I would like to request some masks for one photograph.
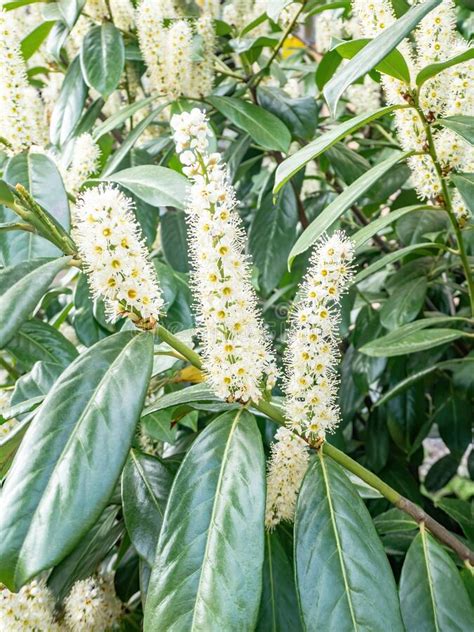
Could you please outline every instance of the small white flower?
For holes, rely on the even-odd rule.
[[[35,580],[21,588],[18,593],[12,593],[0,583],[0,632],[58,632],[62,629],[54,620],[54,610],[55,604],[53,596],[47,587],[44,580]]]
[[[336,369],[339,358],[337,343],[337,337],[339,318],[337,306],[352,276],[351,265],[354,254],[353,243],[341,232],[337,232],[328,239],[323,239],[311,256],[308,272],[300,288],[292,315],[285,358],[287,374],[284,390],[286,395],[285,410],[288,426],[306,438],[312,440],[324,439],[326,432],[332,432],[339,422],[339,408],[337,402],[337,390],[338,382]]]
[[[64,618],[69,630],[73,632],[102,632],[113,629],[118,623],[123,611],[121,602],[116,596],[114,588],[112,575],[105,576],[99,575],[76,582],[64,602],[65,614]]]
[[[46,135],[42,125],[42,105],[38,92],[28,84],[25,64],[20,51],[20,39],[16,30],[13,12],[7,12],[0,7],[0,139],[4,138],[7,144],[6,151],[10,156],[36,145],[44,145],[46,141]],[[0,142],[0,147],[5,150],[5,145]]]
[[[74,210],[73,217],[73,235],[85,268],[94,297],[100,297],[104,299],[107,314],[112,321],[126,314],[135,322],[143,326],[153,327],[158,319],[163,303],[154,268],[148,258],[148,251],[142,239],[140,229],[133,213],[133,203],[117,188],[111,185],[101,185],[82,193]]]
[[[210,131],[205,114],[197,108],[170,119],[177,150],[184,165],[183,171],[192,181],[187,210],[189,233],[189,245],[194,267],[192,281],[198,309],[198,322],[205,360],[204,364],[209,382],[218,396],[226,400],[258,401],[264,388],[272,388],[276,373],[267,335],[257,310],[256,297],[251,284],[250,264],[245,254],[245,235],[237,212],[235,195],[226,167],[222,164],[220,154],[209,154],[208,138]]]
[[[266,528],[270,530],[282,521],[293,521],[297,497],[300,487],[308,466],[309,456],[308,446],[303,440],[287,428],[281,427],[277,431],[275,437],[276,441],[272,444],[270,457],[268,465],[265,522]]]
[[[135,22],[135,12],[131,0],[109,0],[110,7],[114,23],[118,28],[124,31],[129,31],[133,29]]]

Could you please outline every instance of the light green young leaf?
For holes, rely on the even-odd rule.
[[[348,86],[370,71],[390,53],[414,28],[430,11],[440,4],[441,0],[428,0],[421,4],[414,6],[392,25],[375,38],[366,46],[325,85],[323,92],[331,112],[335,116],[336,108],[340,98]]]
[[[416,77],[416,84],[420,87],[429,79],[446,69],[474,58],[474,48],[471,47],[459,54],[444,61],[428,65],[419,72]]]
[[[409,156],[412,152],[407,152],[403,153],[395,152],[391,157],[376,165],[357,179],[349,186],[332,202],[324,209],[302,234],[293,247],[288,258],[288,264],[290,268],[293,261],[296,256],[311,247],[320,236],[327,229],[354,203],[380,178],[392,168],[397,163]]]
[[[392,112],[401,106],[387,106],[368,113],[364,113],[340,124],[326,132],[304,147],[283,161],[278,167],[276,172],[274,188],[273,190],[275,194],[279,191],[284,184],[309,162],[331,147],[343,138],[374,120]]]
[[[375,67],[381,74],[386,74],[409,84],[410,80],[410,73],[406,62],[403,56],[397,49],[394,49],[381,61]],[[372,40],[368,39],[358,39],[337,44],[332,50],[336,50],[343,59],[351,59],[365,47]]]

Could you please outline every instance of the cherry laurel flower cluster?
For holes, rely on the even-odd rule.
[[[54,621],[54,608],[55,604],[53,595],[47,587],[44,580],[35,580],[21,588],[18,593],[11,592],[5,587],[0,584],[0,632],[26,632],[46,630],[50,632],[58,632],[62,629],[60,625]]]
[[[292,521],[294,516],[297,498],[300,487],[308,466],[309,458],[309,452],[308,447],[304,440],[299,437],[288,428],[280,427],[275,434],[275,441],[272,445],[267,476],[267,491],[265,521],[266,528],[271,530],[282,521]]]
[[[424,67],[430,64],[444,61],[468,49],[468,44],[456,30],[455,6],[453,0],[445,0],[433,10],[421,21],[414,34],[414,47],[406,40],[398,46],[408,64],[411,78],[411,85],[389,76],[383,76],[383,85],[387,101],[391,104],[407,104],[412,97],[416,75]],[[424,83],[420,91],[419,105],[429,125],[438,118],[462,113],[471,117],[474,113],[474,61],[470,59],[445,70]],[[432,129],[434,146],[444,174],[457,170],[472,172],[474,168],[474,148],[449,129]],[[396,18],[390,0],[353,0],[353,11],[359,19],[364,36],[374,37],[394,23]],[[430,155],[410,156],[409,161],[414,185],[420,198],[435,201],[442,193],[442,186],[438,171]],[[395,117],[400,143],[405,151],[425,152],[428,145],[424,122],[416,110],[411,108],[396,111]],[[464,226],[469,218],[469,212],[461,197],[455,192],[452,200],[454,213],[460,226]]]
[[[187,19],[181,16],[176,6],[169,0],[141,0],[136,12],[136,21],[140,48],[147,67],[147,75],[151,91],[172,98],[181,96],[194,97],[203,97],[211,92],[214,80],[213,59],[215,44],[215,34],[212,19],[212,12],[196,19]],[[199,59],[195,59],[195,41],[200,41]]]
[[[42,127],[42,105],[38,92],[28,84],[25,62],[22,57],[19,45],[20,39],[16,30],[15,22],[11,12],[7,12],[0,7],[0,146],[5,145],[6,152],[11,155],[23,151],[33,145],[43,145],[46,141],[44,131]]]
[[[173,116],[171,124],[178,153],[185,172],[192,182],[187,209],[190,251],[193,263],[193,281],[198,313],[197,318],[205,357],[204,367],[211,386],[217,395],[226,400],[259,401],[262,390],[273,386],[276,372],[267,334],[257,311],[256,297],[251,284],[249,262],[245,255],[245,235],[235,208],[236,201],[227,170],[218,153],[209,153],[209,126],[205,113],[196,108],[189,112]]]
[[[64,619],[68,629],[72,632],[101,632],[114,629],[122,614],[122,605],[115,593],[112,575],[96,575],[75,583],[65,601],[65,610]]]
[[[153,328],[158,319],[163,303],[154,268],[148,258],[148,251],[142,239],[140,229],[133,213],[133,203],[117,188],[111,185],[102,185],[98,187],[86,190],[79,198],[73,214],[73,235],[83,262],[94,297],[103,298],[109,320],[115,320],[122,316],[127,316],[141,328]]]
[[[353,243],[339,230],[329,238],[323,239],[312,254],[308,272],[298,294],[291,320],[285,357],[287,376],[284,386],[285,396],[285,410],[289,427],[307,439],[313,441],[319,441],[324,439],[326,432],[331,432],[339,422],[339,409],[337,403],[337,385],[336,367],[339,357],[337,342],[337,335],[339,320],[338,304],[352,276],[351,265],[354,255]]]

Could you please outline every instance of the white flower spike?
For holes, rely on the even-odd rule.
[[[257,309],[257,301],[250,279],[251,275],[249,261],[245,254],[245,235],[237,212],[235,195],[227,170],[218,153],[209,153],[208,137],[210,132],[206,115],[197,108],[171,118],[175,142],[185,173],[192,181],[187,210],[189,234],[189,246],[194,268],[192,279],[198,312],[197,317],[203,348],[207,377],[216,394],[225,400],[258,401],[264,389],[272,387],[276,374],[268,337]]]
[[[83,262],[94,297],[100,297],[104,299],[107,314],[110,320],[114,320],[126,315],[142,329],[152,329],[158,320],[163,303],[154,268],[148,257],[148,251],[142,239],[140,229],[133,213],[133,202],[117,188],[111,185],[102,185],[82,192],[74,211],[73,218],[74,225],[73,235]]]

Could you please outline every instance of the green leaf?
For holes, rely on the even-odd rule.
[[[144,631],[149,632],[157,629],[196,630],[251,630],[255,628],[261,592],[264,543],[265,466],[261,438],[254,417],[244,410],[240,409],[222,415],[211,423],[191,446],[177,474],[170,495],[157,548],[156,562],[151,576],[145,610]]]
[[[21,52],[24,59],[26,61],[31,58],[40,47],[49,34],[54,24],[54,21],[44,21],[24,38],[21,43]]]
[[[470,144],[474,146],[474,117],[465,115],[456,115],[448,117],[437,119],[437,124],[450,129],[460,136]],[[474,54],[474,48],[472,50]]]
[[[439,370],[448,369],[453,369],[460,364],[474,362],[474,357],[464,357],[434,364],[423,369],[414,374],[410,375],[384,394],[381,398],[374,403],[374,408],[383,405],[393,397],[397,396],[418,381]]]
[[[263,148],[269,150],[277,150],[287,153],[291,140],[291,135],[285,124],[280,121],[277,117],[260,107],[237,98],[212,96],[207,98],[208,102],[235,125],[250,134],[252,140]]]
[[[125,524],[132,543],[140,556],[144,558],[148,565],[152,568],[155,557],[156,547],[173,478],[172,474],[160,460],[132,449],[125,465],[122,476],[122,502]]]
[[[36,259],[28,261],[0,270],[0,348],[4,348],[7,343],[20,328],[24,321],[30,317],[41,299],[60,270],[64,268],[71,257],[64,257],[56,260],[42,259]]]
[[[394,111],[401,106],[387,106],[368,113],[370,114],[365,113],[350,119],[326,132],[304,147],[283,161],[278,167],[276,173],[273,193],[277,193],[284,184],[309,162],[331,147],[343,138],[374,120]]]
[[[452,329],[435,328],[413,332],[406,335],[400,334],[400,330],[382,337],[365,345],[360,349],[361,353],[374,357],[391,357],[414,353],[449,343],[462,337],[463,333]]]
[[[120,126],[128,119],[134,115],[134,114],[148,105],[158,98],[157,96],[150,96],[122,108],[114,114],[113,114],[95,128],[92,135],[93,135],[94,140],[97,140],[107,133]]]
[[[381,73],[391,76],[405,83],[410,84],[410,73],[406,62],[402,54],[395,48],[375,66],[375,69]],[[368,45],[371,39],[357,39],[337,44],[333,49],[344,59],[351,59]]]
[[[341,96],[348,86],[367,73],[384,60],[391,51],[395,49],[398,45],[430,11],[440,4],[441,0],[428,0],[420,5],[414,6],[399,19],[369,43],[325,85],[323,92],[332,115],[335,116],[337,105]]]
[[[48,579],[48,586],[59,602],[66,597],[75,581],[88,578],[96,571],[97,567],[107,555],[114,544],[124,531],[123,523],[117,523],[117,516],[119,508],[115,506],[108,506],[91,529],[85,535],[70,554],[58,565],[54,568]]]
[[[443,244],[427,242],[423,243],[413,244],[400,249],[377,259],[373,263],[359,271],[355,276],[352,283],[355,285],[361,282],[383,268],[401,259],[406,255],[412,252],[417,251],[429,250],[432,248],[443,249]]]
[[[65,367],[69,365],[77,356],[77,351],[73,344],[62,334],[56,329],[50,325],[37,319],[33,319],[24,323],[7,345],[7,350],[16,357],[20,365],[24,368],[31,368],[34,363],[39,361],[55,363]]]
[[[200,402],[205,401],[216,402],[221,401],[211,390],[205,383],[201,384],[198,384],[176,391],[166,394],[159,398],[143,411],[143,417],[157,411],[187,403]]]
[[[57,4],[60,12],[64,19],[67,25],[71,28],[73,27],[81,11],[85,4],[86,0],[58,0]]]
[[[104,22],[99,26],[95,26],[88,31],[83,41],[80,56],[81,68],[86,85],[97,90],[105,100],[118,86],[125,63],[125,51],[123,39],[119,30],[110,22]]]
[[[320,453],[307,472],[298,499],[295,521],[295,560],[297,584],[302,614],[307,631],[339,632],[343,630],[389,630],[393,632],[403,631],[395,583],[388,561],[369,514],[362,500],[340,466]]]
[[[186,195],[188,184],[187,178],[173,169],[158,166],[148,165],[144,165],[123,170],[108,176],[106,180],[118,183],[149,204],[156,207],[161,206],[171,206],[176,208],[183,209],[185,205]]]
[[[472,440],[472,420],[470,415],[466,408],[466,398],[464,392],[457,392],[453,390],[437,409],[433,417],[433,422],[437,424],[441,438],[455,457],[461,458]]]
[[[354,203],[362,196],[364,192],[368,189],[397,163],[406,158],[411,152],[400,153],[396,152],[394,155],[373,167],[367,172],[361,176],[350,185],[332,202],[324,209],[302,234],[297,241],[290,252],[288,263],[290,268],[295,257],[310,248],[321,235],[326,230]]]
[[[2,490],[2,512],[0,518],[0,579],[11,589],[17,589],[38,573],[57,564],[69,553],[96,521],[104,509],[119,477],[128,452],[145,396],[152,367],[153,336],[146,334],[137,335],[133,332],[122,332],[104,340],[82,354],[66,369],[46,398],[23,440]]]
[[[288,551],[288,545],[285,549],[283,539],[284,533],[280,530],[265,533],[265,559],[263,571],[263,586],[258,623],[255,632],[299,632],[303,629],[301,623],[296,592],[292,560]]]
[[[384,228],[410,212],[422,210],[432,210],[433,207],[426,205],[413,205],[390,211],[387,215],[382,216],[377,219],[372,221],[367,225],[357,231],[351,238],[355,246],[356,252],[361,250],[362,246],[371,238]]]
[[[451,175],[451,179],[454,184],[455,185],[471,213],[474,213],[474,173],[458,173]]]
[[[165,213],[161,218],[160,224],[161,238],[163,253],[167,262],[176,271],[185,273],[189,272],[189,267],[187,241],[187,233],[185,215],[183,211],[178,210]]]
[[[456,498],[442,498],[436,501],[436,506],[440,507],[445,512],[461,526],[467,538],[474,544],[474,505],[472,501],[470,502]]]
[[[444,488],[453,478],[456,474],[459,466],[459,459],[449,452],[440,458],[432,464],[424,480],[424,486],[429,493],[433,494]]]
[[[286,264],[288,255],[296,234],[296,229],[298,221],[298,214],[295,194],[291,186],[287,186],[278,197],[277,202],[273,203],[271,193],[266,197],[258,209],[250,228],[249,237],[249,248],[253,261],[259,272],[259,285],[265,295],[269,294],[278,284],[286,270]]]
[[[421,276],[400,285],[396,289],[384,304],[380,312],[380,323],[387,329],[391,330],[396,329],[405,324],[414,320],[422,308],[425,300],[427,289],[427,280],[425,276]]]
[[[104,178],[110,175],[116,169],[138,140],[141,135],[149,125],[168,104],[162,104],[156,108],[145,118],[139,122],[127,136],[117,151],[112,155],[105,168],[102,175]]]
[[[314,135],[318,117],[318,110],[316,101],[313,97],[291,98],[281,90],[274,88],[260,87],[257,93],[258,103],[265,109],[274,114],[285,124],[295,137],[310,140]]]
[[[474,614],[468,595],[455,564],[441,546],[422,528],[421,532],[414,540],[409,549],[402,568],[400,583],[400,600],[403,619],[407,632],[465,632],[473,628]]]
[[[54,162],[46,155],[31,152],[16,155],[7,162],[4,173],[5,181],[12,186],[20,184],[26,188],[40,205],[64,228],[68,231],[70,226],[69,207],[67,196],[62,179]],[[27,259],[33,259],[39,257],[49,257],[58,256],[62,254],[58,248],[45,239],[31,232],[19,231],[0,236],[0,246],[6,266]],[[18,220],[18,216],[10,210],[5,210],[4,219]]]
[[[56,145],[63,145],[70,137],[74,129],[80,118],[87,94],[87,87],[84,81],[81,69],[80,58],[76,57],[69,66],[62,84],[60,93],[52,113],[50,127],[50,138],[52,143]]]
[[[444,61],[431,64],[423,68],[416,76],[416,83],[419,87],[429,79],[435,76],[444,70],[455,65],[459,64],[474,58],[474,48],[471,47],[461,53]]]

